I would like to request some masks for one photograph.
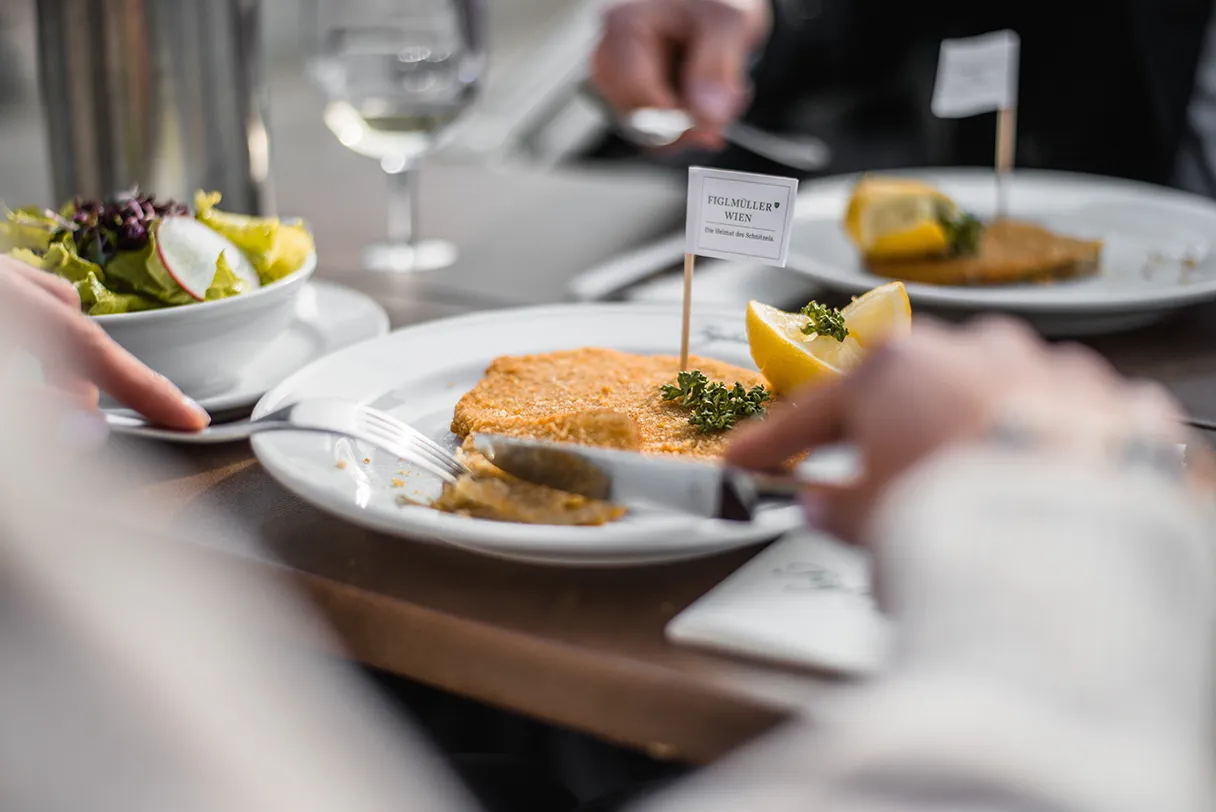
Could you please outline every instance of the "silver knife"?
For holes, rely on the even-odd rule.
[[[589,302],[606,300],[639,283],[664,272],[678,267],[684,254],[685,236],[682,231],[631,251],[614,257],[601,264],[583,272],[568,282],[567,291],[576,301]]]
[[[810,483],[795,475],[756,474],[716,464],[633,452],[530,440],[485,434],[474,434],[474,448],[501,470],[523,480],[591,498],[620,504],[668,509],[703,517],[737,521],[751,521],[762,501],[790,501]]]

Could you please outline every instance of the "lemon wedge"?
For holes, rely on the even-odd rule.
[[[803,386],[842,375],[859,364],[867,352],[885,341],[907,334],[911,328],[911,306],[902,282],[893,282],[870,291],[857,298],[841,311],[849,335],[841,342],[830,336],[806,335],[801,332],[808,322],[807,317],[754,301],[749,303],[746,319],[747,334],[752,358],[776,395],[788,394]]]
[[[931,185],[913,179],[866,176],[855,186],[849,201],[844,221],[846,231],[865,257],[873,259],[896,259],[940,255],[949,252],[951,238],[941,220],[957,213],[957,204]]]
[[[876,288],[856,298],[841,311],[850,336],[865,350],[869,350],[890,339],[906,336],[911,330],[911,305],[903,283],[896,281]]]
[[[806,317],[799,314],[786,312],[752,300],[748,307],[746,323],[749,346],[753,360],[776,395],[786,394],[814,381],[839,376],[858,364],[865,353],[858,341],[850,336],[842,342],[828,336],[804,335],[801,331],[808,321]]]

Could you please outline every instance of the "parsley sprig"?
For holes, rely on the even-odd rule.
[[[937,219],[946,234],[951,256],[973,256],[979,252],[980,242],[985,229],[984,222],[972,214],[962,211],[953,211],[939,210]]]
[[[747,390],[737,381],[732,388],[721,382],[712,382],[699,370],[679,372],[676,384],[665,384],[660,388],[663,401],[677,401],[681,407],[691,410],[689,423],[704,433],[715,433],[729,430],[741,419],[762,415],[771,396],[764,387],[758,385]]]
[[[803,327],[801,332],[806,335],[814,335],[829,336],[842,343],[849,334],[844,318],[840,310],[812,301],[799,312],[808,319],[808,324]]]

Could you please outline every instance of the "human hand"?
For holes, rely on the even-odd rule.
[[[685,109],[698,124],[681,138],[678,145],[721,149],[724,145],[722,129],[739,115],[749,97],[746,74],[749,54],[767,35],[772,20],[767,0],[622,0],[611,7],[604,16],[603,34],[592,60],[592,80],[598,91],[619,115],[641,108]]]
[[[151,370],[112,340],[96,322],[81,313],[79,296],[71,283],[7,256],[0,256],[0,329],[8,332],[9,346],[19,347],[40,360],[46,381],[72,408],[94,413],[98,408],[99,389],[158,424],[185,430],[200,430],[210,422],[207,413],[166,379]]]
[[[860,541],[872,512],[888,487],[920,463],[944,449],[980,437],[1006,423],[1033,429],[1039,450],[1076,459],[1105,460],[1114,439],[1149,439],[1167,445],[1187,441],[1179,409],[1164,389],[1153,383],[1124,381],[1098,355],[1076,345],[1049,346],[1018,322],[988,318],[959,329],[920,323],[909,337],[879,348],[850,375],[801,393],[762,422],[743,430],[727,452],[728,462],[748,469],[772,470],[799,453],[828,443],[847,442],[859,448],[864,473],[855,482],[808,493],[819,525],[843,538]]]

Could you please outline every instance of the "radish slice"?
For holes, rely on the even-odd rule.
[[[176,216],[163,219],[158,223],[154,233],[156,247],[160,261],[179,286],[195,299],[202,301],[216,274],[217,262],[222,252],[235,275],[247,282],[251,290],[261,286],[256,270],[240,250],[227,238],[191,217]]]

